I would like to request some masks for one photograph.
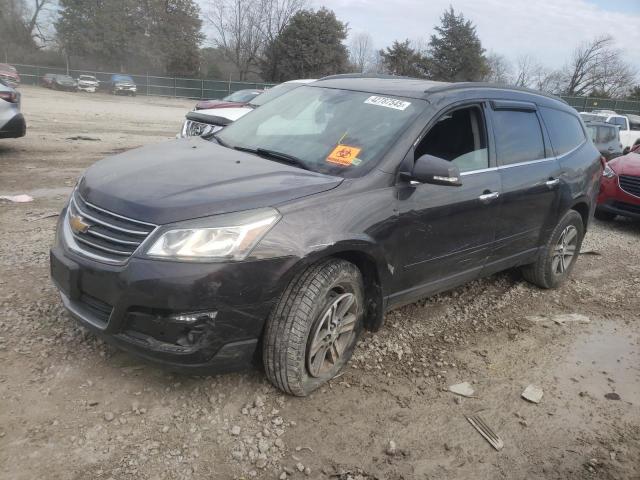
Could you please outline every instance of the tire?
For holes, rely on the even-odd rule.
[[[603,221],[612,221],[616,216],[616,214],[609,212],[597,209],[596,210],[593,216],[597,219]]]
[[[286,393],[297,396],[306,396],[335,376],[350,359],[362,330],[364,305],[364,291],[361,273],[354,264],[340,259],[330,259],[311,266],[296,277],[288,286],[270,315],[264,335],[263,358],[266,375],[273,385]],[[345,316],[339,315],[345,310]],[[338,313],[332,317],[331,312]]]
[[[535,262],[522,268],[523,277],[531,283],[545,289],[558,288],[568,277],[572,271],[579,254],[584,234],[584,226],[580,214],[574,210],[569,210],[558,223],[546,241]],[[572,241],[558,255],[563,239]],[[567,255],[572,251],[572,256]]]

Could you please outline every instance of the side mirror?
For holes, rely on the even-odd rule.
[[[460,172],[458,167],[450,162],[441,158],[430,155],[422,155],[415,161],[412,172],[405,172],[401,175],[412,183],[410,184],[423,183],[452,186],[461,186],[462,184]]]

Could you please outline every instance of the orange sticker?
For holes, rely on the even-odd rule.
[[[361,150],[361,148],[346,145],[338,144],[334,149],[327,158],[327,161],[333,163],[344,166],[348,166],[353,164],[357,164],[357,157]]]

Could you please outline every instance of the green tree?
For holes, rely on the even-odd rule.
[[[628,99],[636,101],[640,101],[640,85],[635,85],[630,91],[628,95]]]
[[[390,74],[403,76],[424,77],[424,72],[422,68],[424,61],[422,55],[410,46],[410,40],[405,40],[404,42],[394,41],[392,46],[380,51],[380,55],[382,59],[384,70]]]
[[[199,8],[193,0],[111,0],[107,1],[59,0],[59,17],[56,24],[59,43],[67,54],[87,58],[95,58],[95,68],[113,68],[124,71],[130,68],[147,68],[173,74],[192,74],[197,72],[199,67],[199,46],[203,40]]]
[[[328,75],[344,72],[348,66],[348,54],[347,49],[343,43],[347,35],[347,25],[337,19],[334,12],[323,7],[316,11],[304,10],[297,12],[291,19],[289,23],[275,39],[266,46],[262,67],[263,76],[269,81],[283,81],[296,78],[317,78]],[[277,70],[273,68],[274,61],[278,66]]]
[[[428,52],[427,67],[430,78],[434,80],[454,82],[459,81],[479,81],[488,74],[488,66],[481,43],[477,35],[475,26],[461,14],[457,15],[452,6],[441,17],[441,25],[435,28],[437,33],[431,36]]]

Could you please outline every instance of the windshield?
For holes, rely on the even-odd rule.
[[[95,77],[86,75],[81,75],[78,77],[82,80],[89,80],[93,81],[96,80]]]
[[[305,85],[304,83],[299,83],[284,83],[277,85],[255,97],[250,103],[254,106],[259,106],[263,105],[268,102],[277,98],[290,91]]]
[[[58,80],[63,81],[74,81],[70,76],[64,75],[58,75],[57,78]]]
[[[261,91],[251,90],[240,90],[229,95],[223,98],[223,100],[232,102],[247,103],[249,102],[261,93]]]
[[[113,77],[113,81],[120,82],[129,82],[133,83],[133,79],[129,76],[121,75],[116,75],[114,76]]]
[[[232,148],[270,151],[296,158],[308,169],[319,172],[348,177],[359,176],[374,167],[408,124],[415,119],[425,105],[424,100],[379,96],[361,92],[305,86],[297,89],[270,102],[238,120],[217,134],[217,138],[224,144]]]

